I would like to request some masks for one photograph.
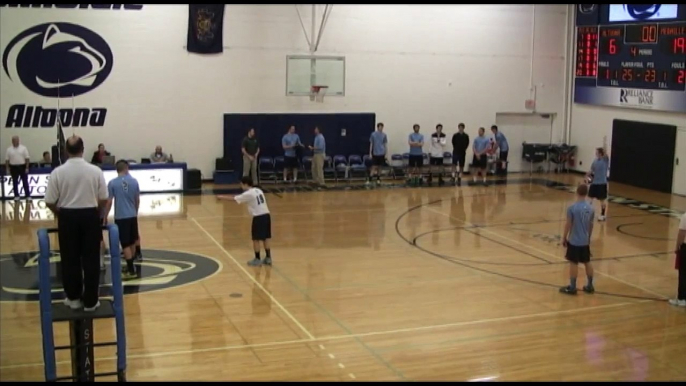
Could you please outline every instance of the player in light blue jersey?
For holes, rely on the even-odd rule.
[[[129,166],[128,162],[124,160],[119,160],[116,165],[118,176],[108,183],[109,198],[106,205],[105,214],[109,213],[114,203],[114,213],[115,223],[119,229],[119,240],[123,250],[123,254],[127,265],[122,274],[122,280],[132,280],[138,278],[134,264],[134,257],[136,254],[136,245],[139,239],[138,216],[138,212],[140,204],[140,190],[138,181],[129,174]],[[116,256],[111,256],[111,258],[119,258]]]
[[[413,124],[413,133],[409,134],[408,143],[410,147],[409,151],[408,170],[409,170],[408,177],[408,185],[413,186],[418,186],[421,182],[421,169],[423,166],[423,154],[424,136],[419,133],[420,129],[420,124]]]
[[[593,278],[593,267],[590,261],[591,256],[590,247],[590,241],[593,229],[594,211],[593,207],[587,202],[588,186],[584,184],[577,186],[577,201],[567,209],[567,218],[562,239],[563,245],[567,248],[566,257],[570,264],[569,269],[570,285],[560,288],[560,292],[565,294],[574,295],[577,293],[576,283],[578,272],[578,263],[584,264],[587,277],[587,285],[583,287],[583,291],[587,293],[594,293]]]
[[[599,221],[606,221],[606,212],[607,206],[606,201],[608,194],[608,180],[607,178],[609,166],[609,158],[605,149],[603,148],[596,148],[596,158],[593,162],[587,176],[590,181],[590,187],[588,196],[592,199],[596,199],[600,201],[601,205],[601,214],[598,218]]]

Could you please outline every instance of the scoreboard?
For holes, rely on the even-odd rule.
[[[576,24],[574,102],[579,103],[679,112],[686,113],[686,4],[577,4]]]

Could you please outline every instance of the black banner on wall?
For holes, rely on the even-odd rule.
[[[189,4],[189,14],[187,44],[187,50],[192,53],[205,54],[213,54],[223,52],[223,34],[224,4]]]

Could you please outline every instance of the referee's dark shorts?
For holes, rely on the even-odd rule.
[[[102,224],[97,207],[76,209],[60,208],[58,219],[58,231],[62,270],[62,280],[65,293],[70,300],[81,299],[86,308],[94,307],[98,301],[100,272],[100,243],[102,239]]]

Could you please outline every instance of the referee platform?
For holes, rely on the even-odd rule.
[[[95,312],[86,312],[82,310],[73,310],[59,302],[52,302],[50,258],[50,241],[49,234],[58,232],[56,228],[47,229],[43,228],[37,231],[40,251],[39,260],[39,301],[42,337],[45,380],[49,382],[60,381],[91,382],[97,377],[105,377],[116,376],[119,382],[126,382],[126,341],[120,259],[112,257],[110,270],[113,299],[100,299],[101,306]],[[115,372],[96,373],[94,348],[116,346],[117,352],[117,363]],[[94,343],[93,319],[114,319],[116,328],[116,341],[99,343]],[[69,350],[71,354],[71,375],[57,375],[56,350]],[[54,323],[69,322],[70,344],[65,346],[55,346],[54,337]],[[108,231],[112,256],[119,256],[119,232],[115,223],[102,227]]]

